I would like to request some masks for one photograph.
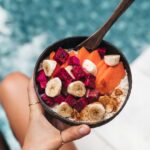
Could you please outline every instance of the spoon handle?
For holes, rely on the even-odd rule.
[[[93,50],[97,48],[97,47],[101,42],[103,38],[108,31],[111,27],[117,20],[127,9],[134,1],[135,0],[122,0],[121,2],[116,9],[112,15],[103,26],[88,38],[84,41],[78,45],[77,45],[76,49],[81,48],[83,46],[87,48],[88,49],[89,49]]]

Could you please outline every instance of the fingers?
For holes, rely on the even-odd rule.
[[[74,126],[67,129],[61,132],[62,139],[64,143],[73,141],[74,140],[80,139],[81,138],[89,134],[91,130],[89,127],[90,126],[85,125],[81,125],[79,126]]]
[[[70,126],[57,119],[53,118],[51,121],[51,122],[55,127],[61,131],[66,129],[70,127]]]
[[[33,104],[34,105],[30,105],[30,111],[33,112],[43,113],[43,110],[40,104],[41,103],[36,103],[40,101],[38,99],[34,89],[33,78],[34,77],[32,77],[29,82],[28,89],[29,104]]]

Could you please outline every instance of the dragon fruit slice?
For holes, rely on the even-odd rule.
[[[39,87],[38,85],[39,89],[38,88],[40,95],[42,92],[43,94],[48,80],[47,79],[46,74],[45,76],[44,70],[40,70],[38,73],[37,77],[36,78],[36,82],[37,80]]]
[[[84,82],[85,86],[89,88],[95,88],[95,84],[96,78],[94,75],[90,74],[89,73],[86,77],[85,81]]]
[[[47,78],[44,72],[44,70],[40,70],[37,75],[36,80],[38,83],[45,81],[47,81]]]
[[[88,103],[91,103],[97,100],[100,95],[99,91],[95,89],[88,89],[86,93],[86,96]]]
[[[54,60],[55,60],[60,64],[64,64],[67,60],[69,56],[69,55],[64,49],[60,47],[61,48],[58,48],[54,56]]]
[[[80,60],[75,56],[71,56],[68,61],[68,64],[71,65],[80,65]]]
[[[76,102],[75,96],[74,98],[72,95],[69,95],[67,96],[65,101],[72,107],[73,107]]]
[[[59,104],[60,104],[65,101],[65,97],[62,95],[60,95],[56,97],[55,96],[54,101]]]
[[[102,59],[103,57],[104,59],[104,55],[106,54],[106,48],[98,48],[97,50],[99,53]]]
[[[48,81],[42,81],[37,85],[39,85],[38,88],[39,86],[38,90],[40,94],[44,93],[45,91],[46,86],[47,82]]]
[[[53,78],[59,70],[60,69],[60,65],[58,63],[52,75]]]
[[[66,87],[73,81],[73,79],[65,69],[66,68],[60,68],[55,75],[55,77],[59,77],[61,80],[65,88]]]
[[[83,97],[81,98],[75,103],[73,107],[79,112],[85,107],[88,103],[86,98]]]
[[[75,77],[76,81],[77,80],[84,78],[85,78],[86,74],[81,66],[73,66],[72,72]]]
[[[49,106],[51,107],[52,106],[55,104],[55,101],[51,98],[46,95],[47,94],[42,94],[41,97],[44,102]]]

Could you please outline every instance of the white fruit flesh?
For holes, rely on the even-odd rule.
[[[60,94],[62,86],[62,84],[61,80],[57,77],[55,78],[51,78],[53,79],[49,80],[46,86],[45,92],[47,96],[52,97],[58,96]]]
[[[104,106],[99,103],[92,103],[94,104],[90,104],[88,105],[89,111],[89,119],[92,121],[98,121],[102,120],[105,114],[105,108],[103,107]]]
[[[46,76],[50,77],[54,71],[56,67],[57,63],[56,61],[52,60],[44,60],[43,63],[43,69],[45,73]]]
[[[114,66],[118,64],[120,60],[120,55],[105,55],[104,58],[105,63],[110,66]]]
[[[84,83],[80,81],[75,81],[73,82],[68,85],[67,92],[72,95],[74,96],[81,97],[85,95],[86,91],[86,89]]]
[[[73,109],[65,102],[63,102],[57,106],[57,113],[62,116],[65,117],[70,117],[73,111]]]
[[[70,65],[65,68],[65,69],[72,78],[75,79],[75,78],[71,71],[73,67]]]
[[[82,65],[83,68],[88,72],[94,75],[96,75],[97,71],[97,68],[95,64],[91,61],[87,59],[85,59]]]

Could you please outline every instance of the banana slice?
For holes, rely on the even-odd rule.
[[[56,112],[60,115],[64,117],[70,117],[73,111],[73,109],[65,102],[63,102],[57,106],[57,108]]]
[[[46,86],[45,92],[47,96],[52,97],[58,96],[60,94],[62,86],[62,84],[61,80],[57,77],[55,78],[53,78],[49,80]]]
[[[86,91],[86,89],[84,83],[80,81],[75,81],[73,82],[68,85],[67,92],[72,95],[74,96],[81,97],[85,95]]]
[[[55,69],[57,64],[57,62],[53,60],[44,60],[43,63],[43,68],[46,76],[50,77]]]
[[[82,65],[83,68],[88,72],[94,75],[96,75],[97,71],[97,68],[95,64],[91,61],[87,59],[85,59]]]
[[[114,66],[118,64],[120,60],[120,55],[105,55],[104,58],[105,63],[110,66]]]
[[[90,120],[96,122],[94,121],[99,121],[103,119],[105,112],[105,108],[103,107],[104,106],[99,103],[92,103],[94,104],[89,104],[88,107],[89,118]]]
[[[74,80],[75,78],[71,71],[73,67],[70,65],[65,68],[65,69]]]

